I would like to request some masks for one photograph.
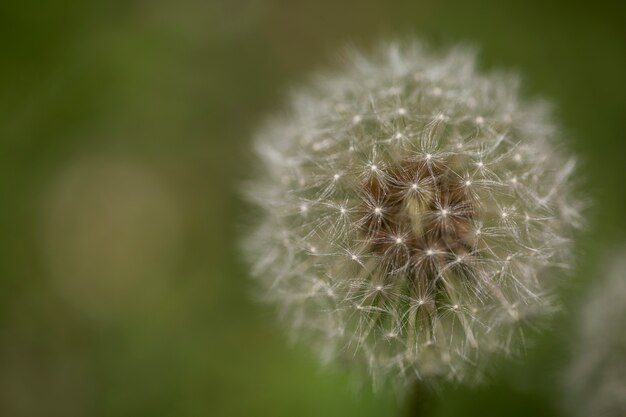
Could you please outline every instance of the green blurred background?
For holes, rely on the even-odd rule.
[[[549,331],[533,339],[526,359],[503,362],[492,383],[476,388],[444,387],[433,416],[560,416],[559,371],[570,355],[576,305],[590,283],[599,278],[600,254],[623,238],[626,227],[626,14],[617,1],[479,1],[263,0],[1,1],[0,17],[0,416],[382,416],[407,415],[406,406],[391,393],[359,389],[346,370],[320,366],[305,346],[292,346],[273,319],[272,308],[254,302],[253,289],[236,249],[247,209],[238,196],[239,183],[250,173],[249,139],[265,114],[279,107],[287,89],[333,59],[338,48],[348,43],[367,46],[381,37],[416,35],[438,46],[463,41],[479,46],[481,68],[511,68],[523,73],[526,96],[550,98],[573,148],[581,157],[586,191],[594,203],[589,211],[590,228],[577,245],[580,262],[564,294],[565,312],[554,320]]]

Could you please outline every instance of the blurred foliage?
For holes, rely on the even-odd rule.
[[[402,404],[390,393],[359,389],[344,368],[321,367],[305,346],[292,346],[274,320],[271,308],[257,303],[237,248],[246,213],[237,189],[250,170],[248,140],[264,115],[279,107],[286,90],[329,61],[347,42],[366,46],[381,37],[416,35],[439,46],[465,41],[480,47],[482,67],[518,69],[524,76],[526,96],[550,98],[573,148],[582,156],[585,187],[592,201],[589,232],[579,243],[580,263],[564,296],[566,308],[574,308],[587,283],[597,279],[598,254],[622,237],[626,228],[626,165],[623,161],[626,150],[626,14],[618,2],[462,1],[284,0],[78,1],[6,1],[0,2],[0,173],[0,416],[390,416],[402,414]],[[562,314],[542,336],[532,336],[527,359],[502,362],[491,383],[477,388],[442,387],[435,416],[559,415],[559,367],[569,354],[573,315]]]

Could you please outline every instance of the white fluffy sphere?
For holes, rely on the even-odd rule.
[[[346,358],[365,363],[375,380],[390,378],[405,382],[435,375],[456,380],[475,375],[486,352],[510,351],[523,323],[552,309],[551,284],[554,267],[568,266],[571,233],[579,221],[579,208],[571,178],[576,163],[557,145],[557,131],[544,105],[520,101],[516,78],[501,73],[480,74],[474,67],[474,54],[460,48],[438,55],[415,43],[382,44],[373,54],[354,53],[340,68],[320,75],[293,94],[284,115],[272,119],[254,140],[262,169],[246,190],[248,195],[259,208],[256,231],[247,239],[245,247],[266,298],[275,303],[288,324],[326,359]]]

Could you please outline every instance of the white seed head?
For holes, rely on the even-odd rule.
[[[434,376],[457,380],[473,377],[483,358],[493,351],[510,352],[521,324],[552,309],[550,293],[554,267],[569,266],[570,237],[579,221],[579,205],[571,178],[575,164],[558,144],[558,133],[544,106],[519,100],[516,78],[500,74],[479,74],[474,67],[474,55],[463,48],[437,55],[414,43],[383,44],[371,55],[354,54],[347,64],[318,78],[294,93],[286,114],[269,122],[254,140],[262,168],[247,193],[261,209],[256,232],[247,241],[246,250],[266,297],[276,304],[285,320],[328,360],[344,357],[365,364],[376,381],[391,379],[404,382]],[[342,172],[340,181],[329,180],[333,172]],[[336,207],[350,208],[341,216]],[[393,138],[401,130],[401,141]]]
[[[573,357],[565,378],[567,404],[571,409],[573,416],[594,416],[621,417],[626,415],[626,333],[625,329],[626,317],[626,248],[622,248],[609,263],[610,267],[607,275],[600,280],[585,301],[580,312],[578,333]]]

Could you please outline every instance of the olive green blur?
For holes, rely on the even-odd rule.
[[[347,43],[365,47],[384,37],[417,36],[439,47],[464,42],[478,46],[481,69],[511,68],[523,74],[523,96],[551,99],[569,145],[580,157],[581,181],[590,201],[588,229],[576,245],[578,263],[563,292],[564,310],[540,334],[529,333],[526,358],[498,363],[491,382],[477,388],[442,386],[432,416],[560,416],[559,371],[570,355],[576,316],[571,312],[599,273],[602,252],[624,238],[626,226],[626,14],[617,1],[505,1],[243,0],[31,1],[2,0],[0,10],[0,417],[146,416],[379,417],[408,415],[409,406],[387,391],[374,393],[339,366],[321,366],[306,346],[294,344],[276,322],[272,307],[260,304],[237,247],[250,215],[238,192],[251,169],[251,136],[264,117],[280,108],[289,89],[314,71],[332,62]]]

